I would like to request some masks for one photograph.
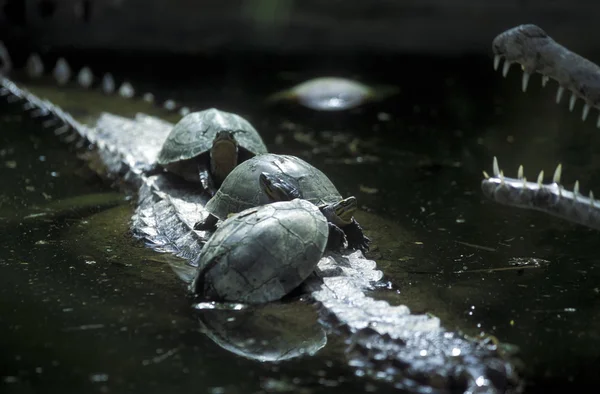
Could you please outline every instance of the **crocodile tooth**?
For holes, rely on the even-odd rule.
[[[522,182],[523,182],[522,187],[525,189],[527,185],[527,181],[526,177],[523,177]]]
[[[574,92],[572,92],[572,94],[570,98],[569,105],[569,109],[572,113],[572,111],[575,105],[576,101],[576,97]]]
[[[501,58],[501,56],[499,55],[495,55],[494,60],[494,70],[497,70],[499,66]]]
[[[149,103],[155,102],[154,101],[154,95],[151,93],[145,93],[142,98],[144,102],[145,101]]]
[[[559,184],[560,184],[560,180],[562,171],[562,164],[558,164],[553,176],[553,182]]]
[[[578,179],[575,183],[573,191],[574,197],[574,201],[576,201],[579,194],[579,184]]]
[[[500,171],[499,175],[500,181],[501,179],[501,184],[505,184],[505,180],[504,176],[503,171]]]
[[[494,156],[493,161],[493,173],[496,178],[500,173],[499,166],[498,162],[497,157]]]
[[[179,113],[181,116],[185,116],[189,114],[190,113],[190,109],[187,107],[181,107],[179,111]]]
[[[520,165],[518,169],[517,179],[518,177],[518,179],[522,179],[524,174],[524,170],[523,165]]]
[[[113,76],[109,73],[105,73],[103,77],[102,82],[102,91],[106,94],[110,94],[114,92],[115,88],[115,84]]]
[[[82,68],[78,74],[77,78],[79,85],[87,89],[88,88],[93,84],[94,77],[92,72],[90,68],[86,66]]]
[[[489,179],[490,177],[486,171],[484,169],[483,174],[485,179]]]
[[[28,58],[26,62],[26,72],[28,77],[33,78],[38,78],[42,76],[44,72],[44,66],[39,55],[36,53],[32,53]]]
[[[176,108],[176,104],[174,100],[168,99],[163,103],[163,107],[168,110],[171,111],[172,111]]]
[[[590,191],[589,194],[590,206],[593,206],[594,204],[594,195],[592,191]]]
[[[55,79],[59,85],[65,85],[69,80],[71,76],[71,71],[69,66],[66,60],[62,57],[57,60],[54,70],[53,68],[53,75]]]
[[[583,108],[582,117],[582,121],[585,121],[587,118],[589,113],[590,107],[590,105],[586,103]]]
[[[506,77],[509,71],[510,67],[513,64],[510,61],[506,60],[503,66],[502,73],[503,77]]]
[[[564,91],[564,87],[560,86],[559,86],[557,91],[556,98],[556,103],[559,104],[562,98]]]
[[[523,73],[522,80],[522,91],[525,93],[529,82],[530,75],[528,72],[524,71]]]
[[[542,75],[542,87],[545,87],[548,81],[549,81],[549,77],[544,75],[543,77]]]
[[[134,96],[135,92],[132,85],[129,82],[125,81],[120,87],[118,92],[121,97],[127,98],[131,98]]]
[[[541,186],[543,181],[544,173],[543,169],[542,172],[541,170],[538,176],[537,181],[538,186]]]

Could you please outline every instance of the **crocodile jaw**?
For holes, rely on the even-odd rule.
[[[579,183],[577,180],[572,191],[566,190],[560,181],[562,166],[558,166],[554,174],[552,183],[543,184],[544,171],[540,172],[536,182],[530,182],[523,176],[523,166],[519,168],[517,178],[505,177],[494,157],[493,176],[489,176],[485,171],[481,185],[483,193],[486,197],[500,204],[521,208],[541,211],[559,217],[568,221],[596,229],[600,229],[600,202],[595,200],[592,191],[587,197],[579,193]]]
[[[502,74],[505,78],[513,63],[520,64],[523,70],[522,83],[522,91],[526,91],[530,77],[534,73],[542,73],[542,87],[551,79],[555,80],[559,85],[556,95],[556,102],[560,103],[566,89],[572,92],[569,101],[569,108],[572,112],[578,98],[584,101],[581,118],[585,121],[591,108],[600,109],[600,67],[594,63],[557,43],[540,28],[534,25],[528,24],[512,28],[498,35],[492,42],[492,50],[494,54],[494,68],[498,70],[503,59]],[[595,126],[600,127],[600,115]]]

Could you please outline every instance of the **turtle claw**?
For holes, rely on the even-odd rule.
[[[347,243],[346,235],[343,230],[334,224],[328,221],[329,229],[329,234],[326,249],[333,251],[339,251],[345,247]]]
[[[344,227],[343,229],[348,241],[348,247],[352,249],[360,249],[364,253],[368,252],[371,241],[364,233],[361,227],[356,220],[352,217],[352,222]]]
[[[209,231],[214,230],[218,221],[218,220],[214,215],[210,214],[204,219],[204,220],[196,222],[194,225],[193,229],[197,231]]]
[[[149,177],[160,174],[163,172],[163,167],[157,164],[153,164],[153,165],[149,167],[144,171],[144,175],[147,177]]]
[[[199,172],[199,179],[202,186],[204,190],[208,193],[210,197],[213,197],[216,193],[216,188],[213,182],[212,178],[207,170],[203,168],[201,168]]]

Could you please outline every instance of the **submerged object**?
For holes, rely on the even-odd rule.
[[[320,111],[341,111],[355,108],[368,101],[384,99],[398,92],[399,89],[394,87],[385,87],[373,88],[356,81],[337,77],[322,77],[307,81],[282,92],[275,93],[266,100],[269,102],[273,102],[281,100],[293,100],[297,101],[302,105],[309,108]]]
[[[198,258],[198,272],[190,288],[196,293],[210,300],[248,303],[255,304],[279,300],[304,282],[314,270],[324,253],[328,238],[328,229],[327,220],[316,206],[306,200],[296,199],[291,201],[278,202],[242,211],[223,222],[205,244]]]

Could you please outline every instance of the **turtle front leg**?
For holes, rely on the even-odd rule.
[[[338,251],[342,249],[346,246],[347,242],[346,236],[344,232],[341,228],[334,224],[330,222],[328,222],[329,229],[329,233],[328,240],[326,248],[333,251]]]
[[[143,174],[147,177],[149,177],[160,174],[164,172],[164,168],[158,164],[155,163],[143,171]]]
[[[348,247],[352,249],[360,249],[364,253],[369,250],[369,245],[372,241],[366,236],[365,236],[362,228],[356,220],[352,217],[351,223],[343,227],[343,230],[347,238],[348,242]]]
[[[217,221],[218,223],[218,218],[212,214],[208,214],[208,215],[204,220],[196,222],[193,229],[199,231],[213,231],[216,227]]]
[[[203,167],[199,167],[199,179],[201,184],[203,188],[211,197],[214,196],[217,190],[214,184],[213,179],[210,173],[207,168]]]

